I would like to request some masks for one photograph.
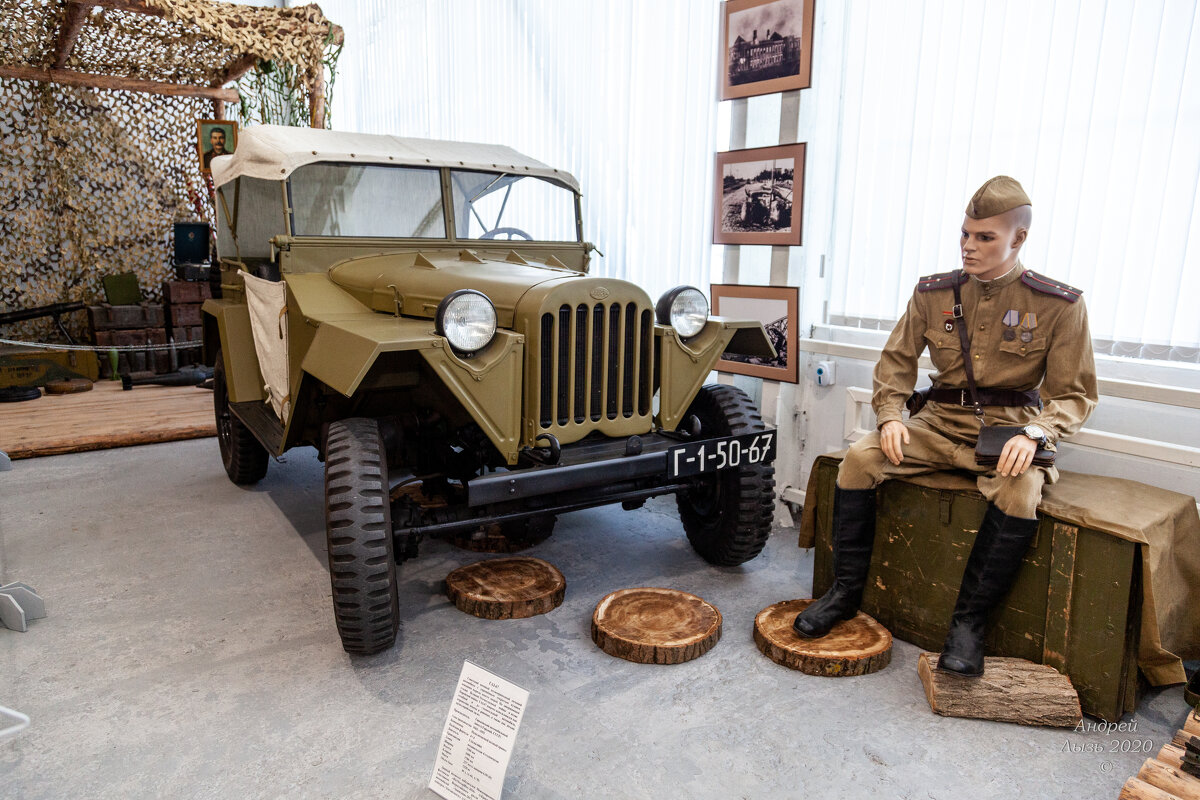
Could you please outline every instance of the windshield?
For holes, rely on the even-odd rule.
[[[409,238],[446,238],[439,173],[438,169],[316,163],[297,168],[289,180],[294,235],[302,236],[382,237]]]
[[[461,170],[450,172],[457,238],[469,239],[564,241],[579,241],[574,193],[566,188],[537,177]]]

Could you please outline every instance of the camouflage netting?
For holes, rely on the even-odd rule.
[[[146,296],[157,299],[159,283],[169,276],[173,221],[212,220],[208,185],[199,171],[195,121],[215,116],[212,99],[113,89],[84,88],[0,76],[0,312],[64,302],[103,300],[101,277],[108,274],[134,271]],[[253,64],[290,77],[292,104],[308,110],[312,92],[323,92],[326,53],[335,31],[316,5],[287,9],[231,5],[203,0],[96,0],[89,2],[79,36],[61,69],[76,73],[218,88]],[[72,4],[67,0],[0,0],[0,39],[5,45],[0,67],[50,69],[54,64],[59,36]],[[1,337],[34,341],[62,341],[51,320],[43,319],[3,326]],[[63,317],[73,335],[82,334],[87,324],[83,313]]]

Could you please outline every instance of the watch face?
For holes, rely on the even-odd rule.
[[[1040,440],[1045,437],[1045,433],[1041,427],[1036,425],[1030,425],[1023,428],[1026,435],[1033,439]]]

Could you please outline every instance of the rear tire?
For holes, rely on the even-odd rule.
[[[214,409],[219,447],[225,471],[232,482],[239,485],[248,485],[256,483],[266,476],[270,455],[249,430],[230,410],[222,351],[217,350],[213,376]]]
[[[732,469],[702,477],[693,488],[679,492],[676,497],[680,515],[687,537],[698,554],[713,565],[734,566],[750,561],[761,552],[769,536],[774,513],[774,469],[772,464],[757,464]],[[765,430],[758,408],[742,390],[728,385],[707,385],[700,390],[688,411],[700,420],[700,436],[707,438],[737,435]]]
[[[394,643],[399,623],[396,566],[393,547],[387,460],[378,425],[374,419],[352,418],[329,424],[326,442],[325,491],[327,546],[335,621],[345,651],[355,655],[371,655],[390,648]]]

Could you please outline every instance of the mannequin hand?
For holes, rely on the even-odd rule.
[[[885,423],[880,430],[880,441],[882,451],[893,465],[899,465],[903,459],[902,443],[907,444],[911,441],[906,426],[900,421],[893,420]]]
[[[1036,452],[1038,443],[1025,435],[1017,435],[1008,440],[1003,449],[997,467],[1001,476],[1018,476],[1024,473],[1029,467]]]

